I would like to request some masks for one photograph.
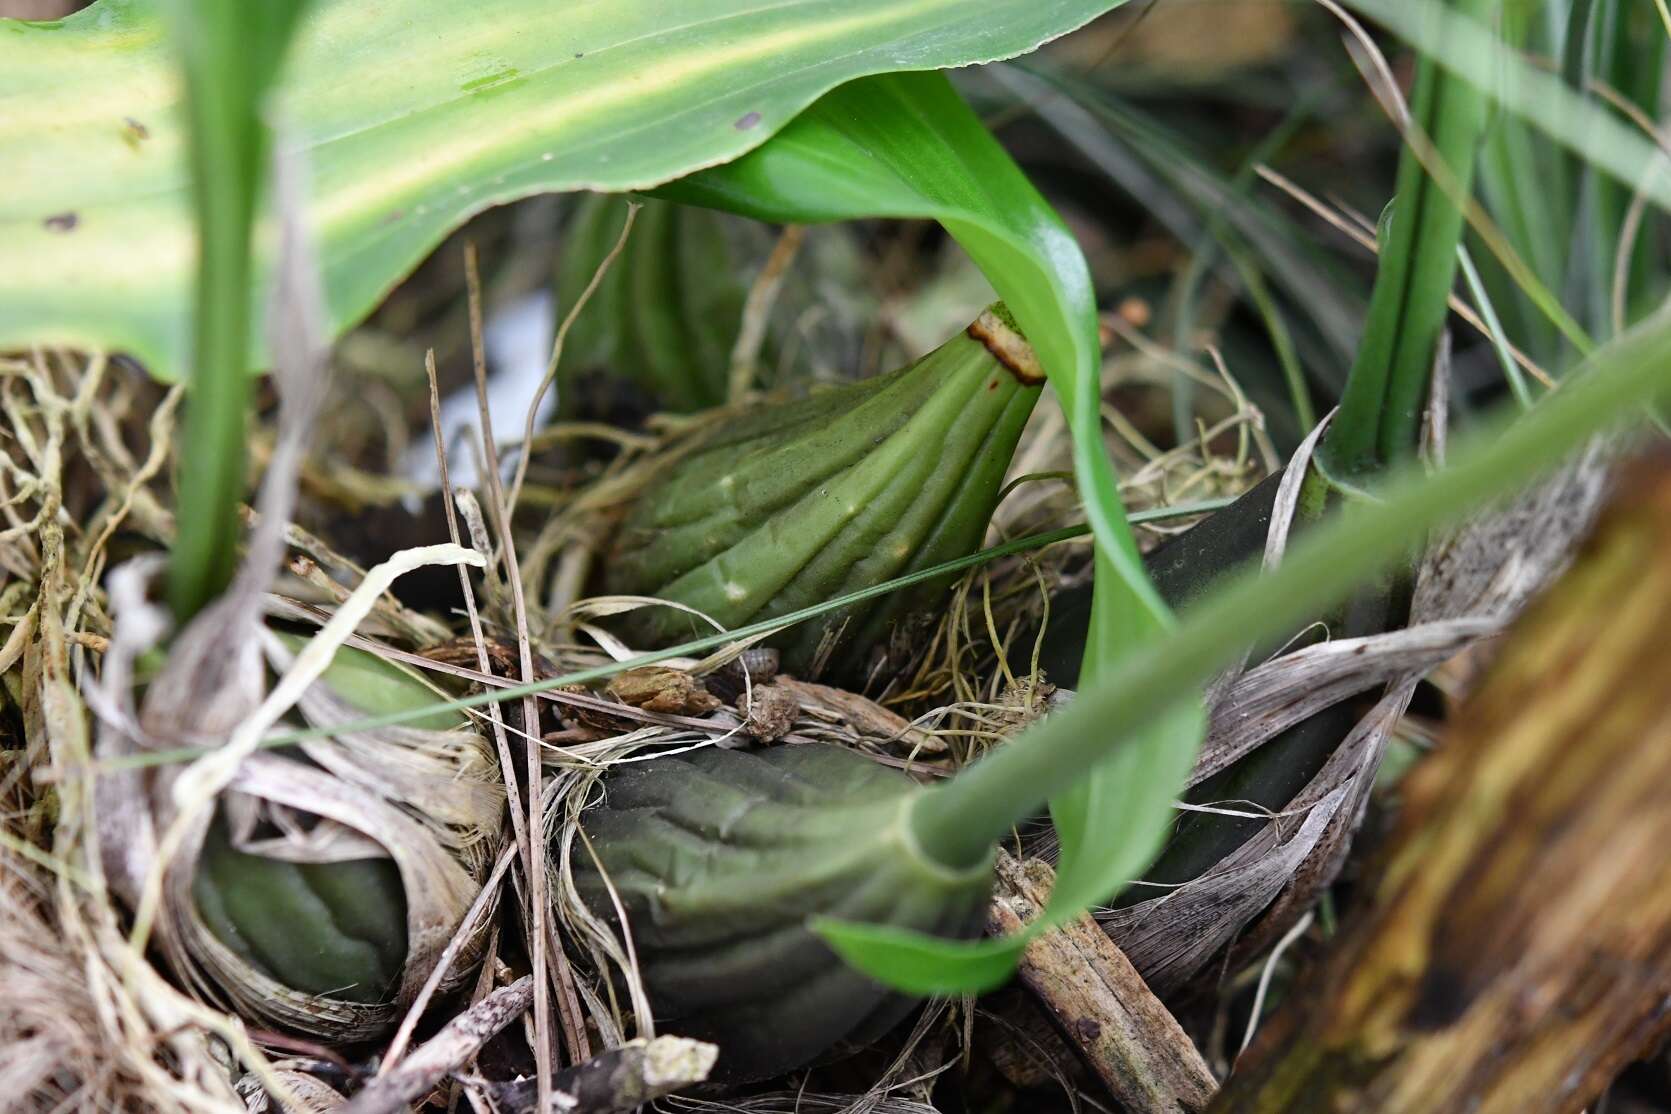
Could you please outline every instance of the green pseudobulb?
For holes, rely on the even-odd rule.
[[[981,544],[1019,436],[1041,390],[1036,359],[1000,305],[930,354],[899,371],[787,404],[767,406],[725,425],[658,475],[629,509],[615,543],[606,580],[610,593],[661,597],[690,607],[729,628],[782,615],[973,552]],[[844,608],[775,636],[787,670],[806,676],[822,674],[851,678],[862,674],[873,648],[891,636],[903,619],[932,609],[948,583],[942,580]],[[643,646],[667,644],[713,631],[697,617],[670,607],[635,612],[627,631]]]
[[[898,1023],[914,1002],[848,967],[806,925],[814,914],[897,926],[948,937],[970,937],[980,932],[991,888],[991,863],[953,871],[925,857],[909,830],[909,806],[919,789],[908,778],[852,751],[825,743],[747,751],[712,748],[617,767],[605,778],[603,802],[583,813],[582,824],[597,858],[576,852],[574,877],[582,898],[597,916],[614,921],[606,874],[626,913],[648,995],[661,1031],[713,1041],[722,1049],[714,1078],[736,1081],[779,1075],[844,1045],[863,1046]]]
[[[294,990],[368,1004],[390,1000],[399,984],[407,952],[406,903],[399,871],[392,859],[380,858],[317,864],[294,863],[243,852],[234,847],[223,821],[218,817],[206,836],[193,881],[193,893],[200,917],[213,935],[252,966]]]
[[[725,403],[728,389],[728,370],[747,292],[730,233],[744,222],[713,211],[651,200],[643,202],[621,255],[611,264],[566,338],[558,394],[562,414],[610,415],[621,379],[641,388],[660,409],[685,413]],[[597,194],[582,197],[569,221],[557,277],[559,312],[567,315],[619,239],[629,207],[620,196]]]
[[[391,1001],[400,983],[407,954],[407,905],[400,871],[392,858],[380,857],[321,863],[294,862],[239,850],[233,843],[223,816],[218,813],[204,839],[193,880],[193,896],[200,919],[217,940],[264,974],[296,991],[368,1004]],[[345,647],[338,650],[319,681],[367,716],[435,703],[438,694],[406,669],[367,652]],[[460,725],[460,714],[450,711],[413,723],[435,731]],[[306,639],[281,632],[279,636],[293,653],[300,650]]]

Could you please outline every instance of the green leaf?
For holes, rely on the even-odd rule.
[[[1568,89],[1559,75],[1500,43],[1493,30],[1462,12],[1451,11],[1435,0],[1346,0],[1346,5],[1375,20],[1456,75],[1495,98],[1498,104],[1628,189],[1639,190],[1649,203],[1671,213],[1671,177],[1660,171],[1665,157],[1653,139],[1645,136],[1601,98],[1585,98]]]
[[[420,675],[408,667],[367,651],[345,645],[337,650],[320,678],[323,684],[363,713],[373,715],[421,706],[435,701],[442,694]],[[470,726],[468,718],[456,712],[442,711],[409,722],[411,727],[433,731],[458,730]],[[275,635],[291,653],[299,653],[310,639],[299,635],[277,630]]]
[[[760,144],[822,92],[867,73],[964,65],[1023,53],[1111,8],[1119,0],[989,0],[974,17],[964,0],[804,0],[798,3],[744,4],[734,0],[612,0],[597,2],[404,0],[397,5],[321,0],[305,18],[283,76],[282,131],[311,169],[309,223],[320,254],[333,333],[357,323],[452,227],[489,206],[547,191],[640,189],[734,157]],[[126,350],[170,380],[184,372],[193,242],[180,85],[164,35],[163,0],[102,0],[65,20],[45,24],[0,20],[0,234],[0,347],[45,343]]]
[[[196,253],[186,274],[192,293],[192,394],[187,406],[180,504],[194,510],[182,518],[170,568],[170,597],[177,619],[187,619],[231,582],[241,524],[237,515],[247,466],[244,439],[248,394],[244,355],[250,345],[252,312],[247,296],[253,268],[252,228],[267,172],[270,137],[265,115],[272,83],[307,0],[270,0],[254,5],[239,0],[175,0],[171,25],[185,87]]]
[[[670,184],[659,195],[775,221],[822,221],[879,217],[937,219],[981,267],[1030,340],[1061,400],[1073,434],[1076,477],[1097,544],[1096,586],[1083,677],[1090,684],[1102,669],[1132,656],[1168,629],[1172,618],[1144,574],[1101,437],[1100,358],[1093,294],[1085,261],[1061,220],[940,74],[898,74],[856,81],[823,97],[769,142],[741,159]],[[1161,843],[1203,730],[1199,700],[1145,730],[1132,746],[1092,772],[1052,806],[1062,837],[1062,875],[1066,878],[1044,919],[1052,924],[1106,898],[1142,870]],[[930,939],[917,934],[826,924],[826,937],[845,957],[876,977],[902,987],[974,989],[1015,960],[1024,938],[977,946]],[[931,853],[946,862],[975,862],[1003,832],[987,825],[985,814],[943,794],[917,816],[917,834]]]
[[[1215,171],[1215,158],[1159,117],[1076,74],[1034,59],[999,72],[1001,83],[1038,110],[1039,117],[1179,239],[1190,242],[1205,233],[1216,236],[1232,258],[1246,253],[1308,318],[1325,344],[1323,364],[1346,364],[1354,351],[1365,304],[1352,275],[1341,267],[1306,228],[1260,194],[1246,194],[1237,179]],[[1330,371],[1337,382],[1341,372]]]
[[[846,963],[874,978],[904,992],[917,995],[977,993],[997,987],[1009,978],[1024,946],[1037,930],[1032,928],[1000,939],[957,941],[885,925],[865,924],[822,917],[813,919],[812,927]]]
[[[1486,128],[1488,99],[1476,86],[1449,73],[1429,56],[1419,62],[1410,108],[1412,132],[1400,157],[1395,207],[1380,221],[1377,275],[1363,336],[1336,415],[1322,441],[1319,454],[1330,470],[1359,477],[1414,451],[1434,353],[1447,319],[1464,221],[1461,205],[1470,199],[1476,151]],[[1476,19],[1488,15],[1497,7],[1495,0],[1456,0],[1455,10]]]
[[[1103,902],[1145,870],[1161,850],[1172,825],[1175,802],[1184,789],[1197,753],[1194,745],[1166,745],[1163,741],[1200,739],[1207,725],[1200,701],[1191,701],[1169,710],[1137,744],[1119,749],[1099,767],[1097,773],[1051,801],[1051,815],[1063,849],[1050,901],[1049,912],[1073,915]]]

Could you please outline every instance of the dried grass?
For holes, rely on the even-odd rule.
[[[115,1069],[102,1047],[96,1007],[88,987],[84,962],[71,941],[58,930],[53,886],[47,870],[19,854],[16,847],[0,844],[0,1000],[7,1004],[0,1012],[0,1092],[22,1112],[41,1112],[85,1106],[127,1107],[141,1083],[135,1076]]]

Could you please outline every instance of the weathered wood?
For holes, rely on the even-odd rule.
[[[676,1037],[662,1037],[649,1040],[634,1040],[566,1069],[555,1076],[552,1109],[600,1114],[629,1110],[706,1078],[719,1053],[714,1045]],[[485,1042],[530,1010],[533,994],[533,978],[526,976],[497,990],[447,1024],[441,1031],[392,1069],[375,1078],[341,1108],[339,1114],[390,1114],[405,1110],[478,1053]],[[534,1079],[486,1085],[501,1110],[535,1111],[539,1103]]]
[[[533,984],[531,976],[525,976],[493,992],[448,1023],[437,1034],[394,1067],[375,1078],[341,1108],[340,1114],[392,1114],[409,1109],[412,1102],[424,1095],[477,1054],[488,1040],[526,1013],[532,1004]]]
[[[602,1052],[585,1062],[565,1069],[553,1079],[553,1096],[546,1114],[622,1114],[707,1079],[720,1052],[716,1045],[677,1036],[663,1036],[649,1039],[635,1039],[619,1047]],[[538,1114],[538,1104],[534,1080],[491,1085],[487,1089],[497,1109],[518,1114]]]
[[[1671,628],[1671,457],[1637,467],[1571,571],[1511,630],[1487,680],[1460,715],[1444,747],[1409,776],[1404,815],[1373,880],[1367,903],[1332,955],[1295,988],[1210,1108],[1214,1113],[1557,1114],[1580,1111],[1666,1029],[1671,998]]]
[[[1130,961],[1091,917],[1081,916],[1037,937],[1025,948],[1018,970],[1019,979],[1034,993],[1089,1068],[1130,1114],[1193,1114],[1204,1109],[1217,1084],[1201,1055],[1173,1016],[1150,991]],[[1001,852],[997,863],[997,885],[988,921],[995,935],[1016,932],[1040,913],[1055,879],[1050,866],[1038,860],[1019,861]]]

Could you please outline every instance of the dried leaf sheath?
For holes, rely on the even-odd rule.
[[[484,739],[460,725],[444,731],[431,726],[388,729],[307,744],[307,762],[283,753],[258,755],[246,764],[222,805],[227,831],[207,830],[195,871],[172,870],[169,885],[170,955],[205,996],[274,1025],[344,1039],[373,1035],[387,1026],[423,982],[479,887],[487,847],[500,827],[503,799]],[[301,704],[305,720],[316,726],[356,719],[383,702],[433,702],[435,694],[419,679],[357,650],[345,649]],[[466,978],[481,942],[477,939],[443,985]],[[281,646],[269,644],[274,660],[285,660]]]
[[[343,797],[343,813],[309,809],[307,792],[296,803],[269,795],[260,803],[234,795],[222,806],[232,822],[210,826],[191,886],[196,915],[230,957],[203,939],[204,963],[221,969],[234,997],[243,991],[238,968],[247,965],[292,990],[381,1008],[416,991],[465,904],[472,900],[491,838],[500,828],[503,799],[496,768],[481,736],[442,716],[438,721],[308,742],[302,749],[317,769],[277,755],[254,767],[281,782],[299,777],[327,798]],[[436,694],[416,676],[368,653],[339,649],[324,678],[304,695],[300,706],[308,723],[321,726],[357,719],[372,711],[431,701]],[[301,639],[269,638],[268,655],[281,670]],[[364,821],[357,821],[350,800],[364,796]],[[279,829],[258,839],[256,824]]]
[[[218,805],[189,836],[165,877],[156,939],[170,967],[198,995],[269,1027],[342,1040],[364,1039],[386,1029],[422,983],[479,890],[484,854],[501,822],[502,794],[483,738],[459,724],[446,731],[428,724],[309,742],[306,758],[293,752],[260,752],[245,761]],[[155,860],[157,836],[174,818],[174,767],[163,766],[156,773],[125,772],[100,780],[100,806],[108,823],[104,853],[114,887],[131,903]],[[390,700],[433,703],[435,692],[417,678],[359,651],[345,649],[302,701],[303,718],[316,726],[356,719]],[[480,941],[473,941],[445,984],[467,977]],[[133,747],[107,728],[104,753],[115,757]],[[276,664],[289,657],[281,639],[261,636]]]
[[[631,508],[618,537],[607,581],[611,592],[654,596],[688,605],[730,628],[777,615],[971,552],[982,539],[1017,440],[1040,391],[1035,360],[1000,305],[926,357],[893,374],[746,417],[680,461]],[[801,673],[857,671],[867,651],[909,614],[931,603],[941,584],[856,606],[779,636],[786,670]],[[644,643],[667,642],[698,633],[695,618],[668,608],[639,616],[633,632]],[[821,645],[833,630],[835,646]]]

